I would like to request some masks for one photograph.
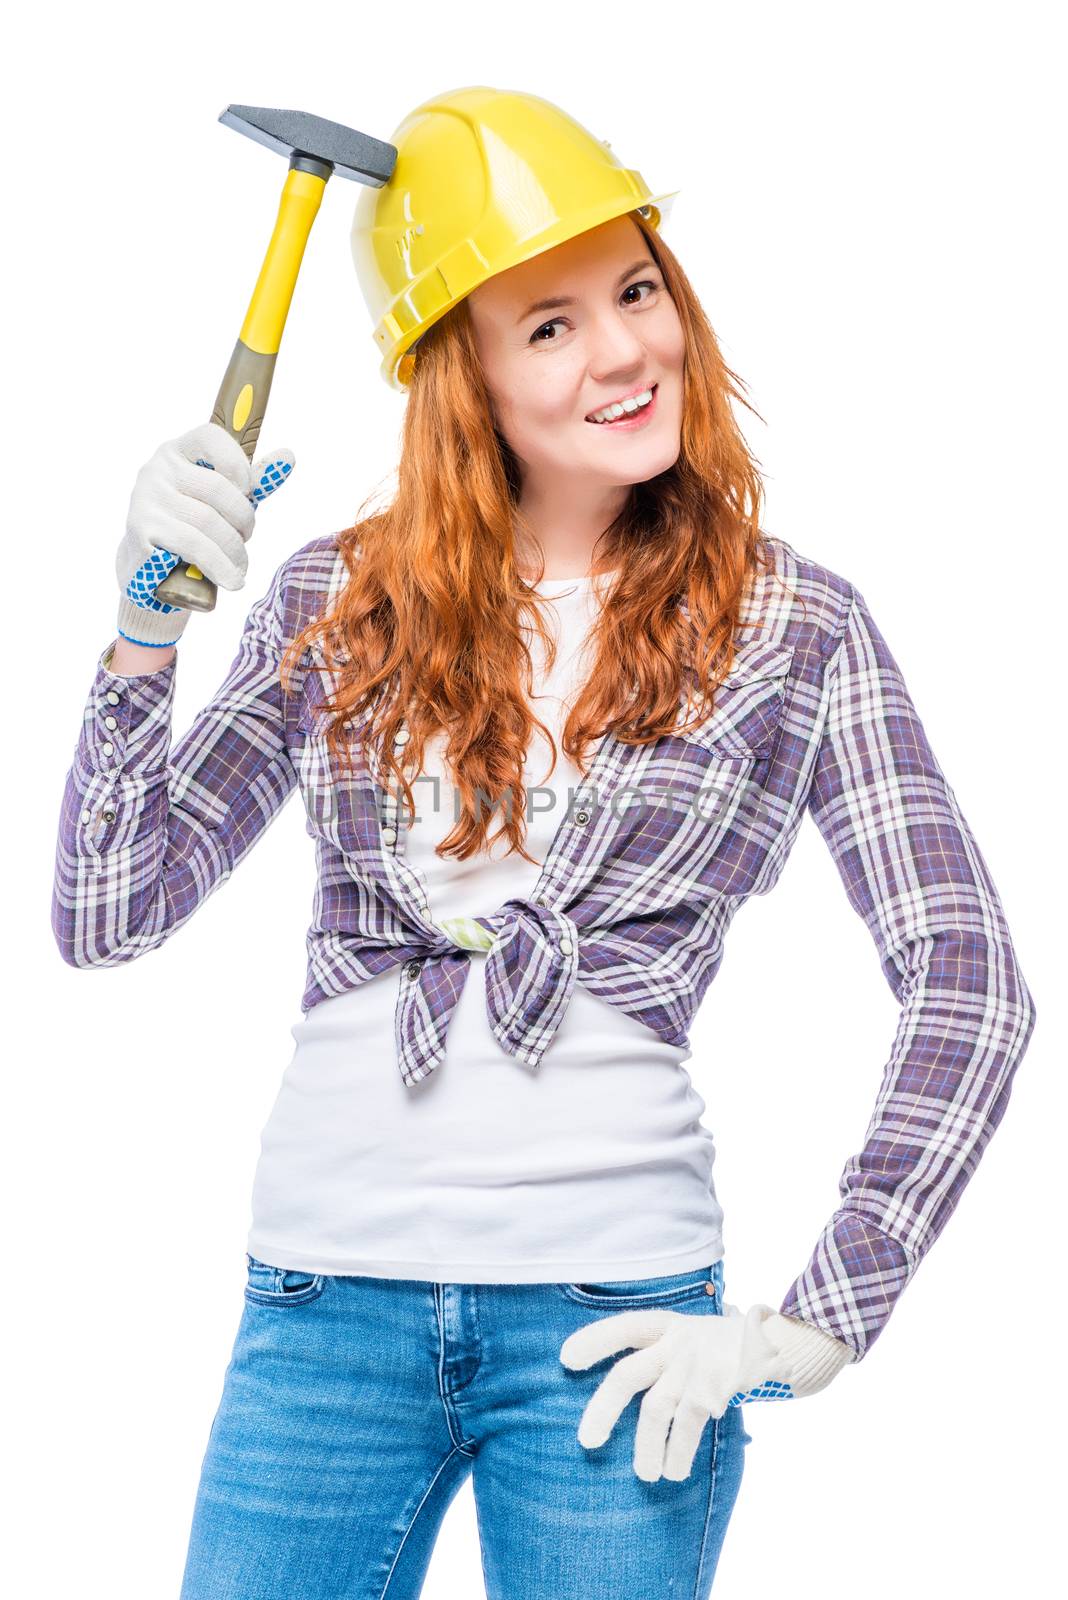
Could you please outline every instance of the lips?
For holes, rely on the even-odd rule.
[[[627,412],[607,422],[596,422],[589,415],[585,419],[590,425],[603,429],[614,429],[618,431],[630,431],[644,425],[656,411],[658,399],[658,382],[651,384],[645,384],[620,399],[627,399],[651,390],[651,398],[649,402],[633,411]]]

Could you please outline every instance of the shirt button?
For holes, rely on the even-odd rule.
[[[115,810],[103,810],[102,815],[103,819],[106,823],[110,823],[114,821],[116,816]]]
[[[570,939],[566,937],[562,937],[559,942],[559,948],[563,954],[570,954],[572,950],[572,943]]]
[[[589,821],[590,813],[582,809],[575,814],[575,819],[576,823],[583,825]]]
[[[106,742],[101,745],[102,754],[110,756],[114,751],[114,745],[110,742]]]
[[[110,732],[116,729],[118,725],[117,721],[114,717],[109,715],[104,720],[104,725]]]
[[[394,746],[401,746],[407,743],[410,737],[409,731],[402,729],[395,735],[394,742]]]
[[[83,810],[81,813],[81,821],[87,825],[92,819],[92,814],[90,810]]]
[[[418,976],[421,966],[421,962],[417,960],[410,960],[405,965],[403,970],[405,974],[409,979],[413,979]]]
[[[382,838],[385,843],[392,844],[396,841],[397,834],[395,829],[387,826],[382,829]]]
[[[109,703],[113,705],[119,704],[120,700],[120,694],[114,690],[109,690],[107,693],[106,698]]]

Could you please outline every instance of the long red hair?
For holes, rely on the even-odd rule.
[[[352,762],[346,723],[377,744],[384,782],[401,789],[410,820],[416,814],[410,775],[420,773],[426,738],[445,731],[447,761],[464,803],[460,818],[436,853],[462,860],[485,848],[496,805],[511,848],[533,862],[524,845],[523,757],[535,726],[557,747],[529,704],[532,662],[520,623],[537,630],[551,662],[555,653],[533,587],[518,574],[513,552],[520,486],[517,460],[496,426],[465,299],[423,334],[406,403],[396,494],[387,508],[362,517],[337,537],[349,576],[326,614],[309,623],[288,646],[281,668],[285,678],[314,643],[338,687],[323,703],[334,715],[325,735],[334,758]],[[586,775],[586,744],[610,730],[624,743],[646,744],[669,732],[678,720],[683,682],[710,703],[717,683],[730,666],[742,599],[751,573],[772,563],[759,529],[763,484],[730,407],[733,398],[757,416],[737,375],[726,365],[707,317],[675,255],[638,213],[631,213],[662,273],[686,335],[681,451],[672,468],[632,488],[624,508],[599,539],[594,564],[619,571],[593,629],[593,668],[562,729],[562,748]],[[403,718],[411,736],[397,758],[392,740]],[[675,605],[681,594],[691,615],[688,624]]]

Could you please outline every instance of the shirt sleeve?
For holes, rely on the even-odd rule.
[[[862,1149],[848,1160],[839,1182],[840,1203],[823,1230],[806,1267],[789,1289],[779,1311],[815,1323],[849,1345],[860,1361],[880,1334],[899,1296],[952,1213],[1006,1109],[1012,1078],[1033,1031],[1036,1010],[1015,956],[1000,899],[979,849],[931,748],[900,671],[861,594],[854,588],[842,639],[827,668],[827,712],[808,806],[841,875],[849,900],[869,930],[901,1014]]]
[[[111,645],[98,662],[61,805],[52,902],[52,928],[63,959],[75,967],[118,965],[162,944],[230,874],[281,809],[297,785],[285,739],[281,682],[283,563],[265,596],[250,609],[235,658],[220,689],[170,754],[171,721],[176,661],[146,675],[126,677],[109,672]]]

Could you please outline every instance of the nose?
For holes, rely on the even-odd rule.
[[[591,378],[600,381],[614,378],[625,379],[626,375],[640,369],[645,359],[645,346],[633,327],[622,316],[609,313],[597,321],[591,330],[589,370]]]

